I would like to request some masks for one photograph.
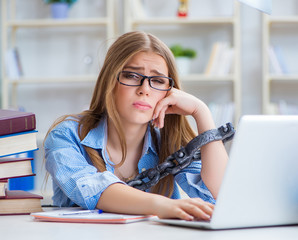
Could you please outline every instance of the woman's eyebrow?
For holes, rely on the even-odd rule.
[[[124,69],[125,70],[129,69],[132,70],[136,70],[134,71],[139,70],[144,70],[144,68],[142,67],[129,66],[125,66]]]
[[[144,68],[142,67],[128,66],[126,66],[122,69],[127,70],[127,69],[135,71],[140,70],[144,70]],[[161,73],[160,72],[156,70],[152,70],[151,72],[155,74],[157,76],[166,76],[165,74]]]
[[[152,70],[151,72],[152,72],[158,76],[167,76],[165,74],[161,73],[160,72],[156,70]]]

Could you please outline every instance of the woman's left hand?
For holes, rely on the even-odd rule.
[[[153,116],[153,125],[159,128],[163,128],[164,124],[164,119],[166,114],[190,115],[194,117],[198,114],[200,107],[205,105],[202,101],[192,95],[185,92],[181,90],[174,88],[170,90],[166,97],[159,101],[155,108]]]

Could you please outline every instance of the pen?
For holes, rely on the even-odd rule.
[[[100,209],[95,209],[97,210],[83,210],[79,211],[67,212],[59,214],[61,215],[76,215],[83,214],[96,213],[100,214],[104,212]]]

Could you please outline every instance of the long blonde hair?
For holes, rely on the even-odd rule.
[[[135,31],[126,33],[119,37],[112,45],[108,51],[102,68],[97,79],[89,109],[77,115],[76,117],[79,124],[78,130],[80,139],[84,139],[90,130],[96,127],[103,116],[107,115],[115,126],[120,140],[122,152],[122,159],[118,166],[121,166],[125,160],[127,151],[125,139],[119,115],[116,109],[114,98],[114,89],[117,83],[117,75],[123,68],[128,60],[137,53],[142,52],[153,52],[159,55],[165,59],[168,69],[169,75],[174,81],[175,88],[180,89],[181,87],[179,82],[174,58],[172,53],[164,43],[156,37],[151,34],[139,31]],[[151,133],[159,155],[159,163],[163,162],[167,156],[176,151],[192,139],[195,135],[186,118],[182,116],[174,114],[166,115],[164,127],[160,130],[161,136],[160,147],[157,143],[157,138],[154,130],[151,126]],[[162,195],[171,196],[173,192],[174,182],[173,176],[169,175],[161,180],[151,191]],[[106,171],[106,167],[104,162],[97,150],[88,147],[84,147],[95,167],[101,172]],[[66,115],[56,121],[49,131],[54,127],[66,119],[70,115]]]

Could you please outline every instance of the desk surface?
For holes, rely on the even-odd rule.
[[[175,240],[179,240],[183,239],[188,240],[194,239],[213,240],[273,240],[298,240],[298,226],[276,227],[229,230],[220,230],[214,231],[180,227],[176,227],[148,221],[126,224],[91,224],[69,223],[43,222],[37,222],[29,215],[16,215],[14,216],[0,216],[0,221],[1,239],[5,239],[14,240],[18,239],[27,240],[47,240],[64,239],[77,240],[90,239],[111,240],[115,239],[128,240]]]

